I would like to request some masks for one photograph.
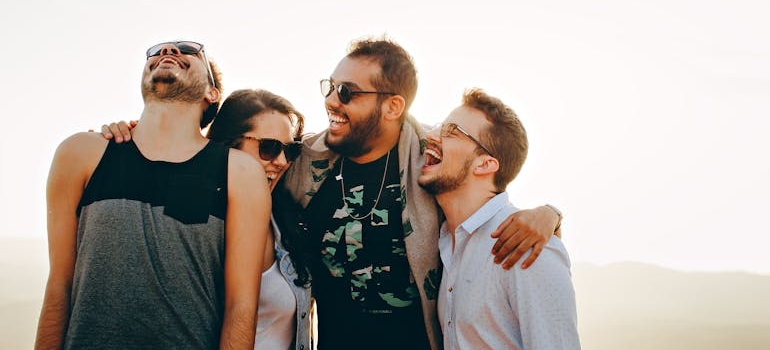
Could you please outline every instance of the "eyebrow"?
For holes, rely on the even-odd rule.
[[[349,81],[338,81],[333,78],[330,77],[329,79],[336,85],[334,86],[341,84],[347,85],[350,88],[354,90],[363,90],[363,88],[357,84],[353,82]]]

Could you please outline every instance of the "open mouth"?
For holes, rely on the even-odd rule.
[[[165,55],[160,57],[156,63],[156,67],[162,64],[171,64],[179,66],[181,68],[185,69],[189,68],[189,64],[181,61],[181,60],[173,56],[169,55]]]
[[[425,153],[425,166],[429,166],[441,163],[442,159],[442,158],[441,154],[437,151],[431,148],[426,148]]]
[[[277,178],[277,173],[270,172],[266,174],[267,176],[267,181],[269,185]]]
[[[330,125],[335,126],[340,126],[344,124],[348,123],[348,119],[342,115],[342,114],[332,110],[327,110],[328,118]]]

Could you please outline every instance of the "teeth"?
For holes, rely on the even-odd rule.
[[[426,149],[425,152],[426,155],[429,155],[435,158],[440,161],[442,160],[442,159],[441,155],[437,152],[431,149]]]
[[[436,164],[441,163],[442,159],[440,154],[436,151],[432,149],[426,149],[425,152],[426,159],[425,162],[426,165],[432,165]]]
[[[339,123],[343,123],[347,121],[347,119],[343,117],[336,114],[334,114],[330,112],[329,114],[328,112],[329,122]]]

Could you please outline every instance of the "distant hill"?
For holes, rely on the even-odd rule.
[[[573,267],[573,279],[578,299],[579,326],[583,348],[589,350],[623,349],[627,350],[668,349],[696,349],[705,350],[718,349],[765,350],[770,349],[770,277],[745,273],[703,273],[681,272],[643,264],[630,262],[613,264],[601,267],[587,264],[578,264]]]
[[[578,299],[579,327],[583,350],[687,350],[691,349],[708,350],[724,349],[755,350],[770,350],[770,276],[741,273],[702,273],[682,272],[644,264],[630,262],[600,266],[579,263],[573,266],[573,278]],[[3,286],[0,290],[0,349],[19,350],[31,349],[48,269],[47,249],[43,241],[0,238],[0,280]]]

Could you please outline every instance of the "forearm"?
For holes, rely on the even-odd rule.
[[[243,349],[253,349],[254,345],[256,329],[256,304],[251,305],[244,305],[227,307],[225,311],[223,323],[221,331],[220,350]]]
[[[69,298],[67,293],[55,293],[47,289],[42,307],[37,329],[35,344],[34,348],[37,350],[52,349],[59,349],[63,346],[64,334],[67,326],[69,315]]]

